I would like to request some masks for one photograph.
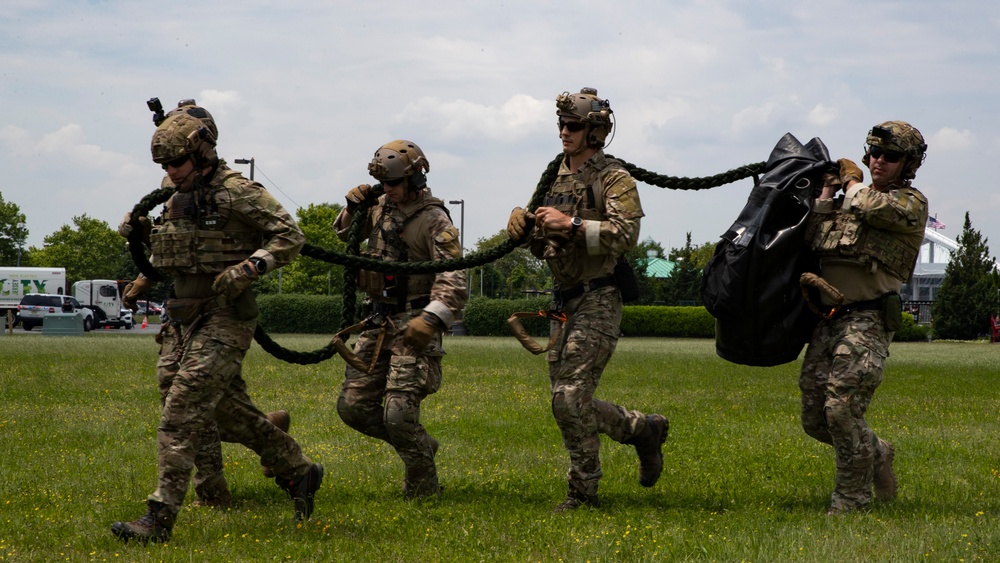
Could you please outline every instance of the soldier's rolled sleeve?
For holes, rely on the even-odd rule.
[[[588,255],[622,255],[637,243],[640,227],[640,220],[644,215],[634,179],[625,172],[609,177],[610,185],[605,191],[607,220],[587,222],[585,236]]]
[[[464,270],[437,273],[431,289],[431,303],[424,309],[432,313],[442,320],[447,328],[453,324],[455,317],[464,306],[467,298],[467,289]],[[433,234],[433,248],[434,260],[448,260],[461,258],[462,250],[458,231],[442,213],[442,219],[435,223]]]
[[[233,211],[243,217],[261,236],[261,254],[253,254],[266,259],[269,268],[277,268],[288,264],[297,257],[305,243],[305,236],[294,219],[280,203],[258,184],[250,184],[233,197]]]

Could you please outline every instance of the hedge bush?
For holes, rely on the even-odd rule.
[[[902,328],[894,334],[893,341],[906,341],[910,342],[917,341],[927,341],[932,331],[931,325],[922,325],[916,323],[913,316],[909,312],[904,312],[902,316]]]
[[[260,312],[258,323],[267,333],[336,333],[339,329],[342,317],[343,300],[341,295],[330,296],[285,294],[281,295],[270,294],[256,297]]]
[[[624,306],[621,328],[623,335],[630,336],[715,338],[715,321],[704,307]],[[469,334],[476,336],[508,336],[512,334],[506,322],[513,312],[546,310],[552,305],[549,297],[533,297],[512,300],[481,298],[474,298],[466,305],[464,321]],[[548,320],[540,319],[522,319],[525,329],[533,336],[548,336]]]

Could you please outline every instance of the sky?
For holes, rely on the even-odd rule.
[[[168,110],[183,98],[193,98],[212,113],[220,130],[218,154],[249,177],[249,167],[232,161],[254,158],[255,177],[292,212],[309,204],[340,203],[351,186],[372,182],[366,167],[378,147],[397,138],[415,141],[430,159],[429,186],[449,207],[467,250],[504,228],[511,208],[526,205],[546,165],[560,152],[555,111],[555,96],[593,86],[611,105],[617,126],[606,152],[646,170],[671,176],[702,177],[765,160],[778,140],[788,131],[804,142],[818,136],[832,155],[860,161],[867,132],[883,120],[906,120],[924,133],[929,149],[915,181],[950,238],[959,237],[966,212],[996,254],[1000,244],[1000,197],[992,166],[1000,157],[1000,3],[983,0],[832,0],[812,2],[781,0],[534,1],[241,1],[147,3],[138,1],[6,0],[0,4],[0,194],[27,215],[27,246],[42,247],[45,238],[84,213],[116,228],[124,213],[157,187],[164,172],[150,158],[149,142],[154,129],[145,101],[157,96]],[[693,193],[639,184],[645,216],[639,236],[672,248],[717,241],[742,210],[752,185],[749,179]]]

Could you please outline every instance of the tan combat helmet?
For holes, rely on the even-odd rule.
[[[185,112],[173,113],[165,118],[158,126],[151,139],[151,151],[153,161],[162,165],[183,157],[192,157],[197,167],[213,163],[218,157],[215,150],[216,139],[205,123]]]
[[[380,182],[402,178],[407,178],[409,190],[418,190],[426,187],[426,178],[425,173],[429,171],[429,162],[421,149],[415,143],[405,140],[396,140],[382,146],[376,151],[372,160],[368,166],[369,174]]]
[[[900,177],[904,180],[911,180],[915,177],[915,173],[925,159],[927,146],[921,133],[914,126],[902,121],[886,121],[872,128],[867,137],[864,157],[861,161],[867,166],[870,162],[870,147],[877,147],[884,150],[902,153],[906,159]]]
[[[613,129],[612,111],[608,100],[602,99],[597,96],[597,89],[584,87],[576,95],[565,91],[556,98],[557,113],[558,117],[574,117],[585,123],[587,127],[586,134],[587,145],[594,148],[603,148],[606,144],[606,139]]]

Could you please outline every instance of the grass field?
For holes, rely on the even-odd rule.
[[[77,337],[49,337],[34,333],[0,337],[0,561],[1000,561],[1000,385],[1000,345],[948,342],[893,344],[886,376],[867,417],[877,433],[896,444],[900,497],[863,514],[825,517],[835,467],[832,450],[806,437],[798,426],[798,362],[768,369],[734,365],[716,358],[711,340],[623,339],[599,387],[598,396],[641,411],[667,414],[671,423],[663,477],[652,490],[637,484],[635,449],[603,439],[602,509],[555,515],[551,509],[565,498],[567,458],[550,411],[544,358],[529,355],[511,338],[449,337],[443,389],[424,403],[423,423],[442,445],[437,459],[444,492],[439,500],[408,502],[401,499],[402,465],[389,446],[347,429],[334,410],[344,365],[338,358],[313,366],[286,365],[253,346],[243,369],[254,399],[263,410],[286,408],[292,412],[292,430],[309,456],[325,465],[326,476],[313,519],[298,527],[291,522],[292,503],[260,472],[257,457],[241,446],[225,445],[226,468],[236,506],[228,511],[184,507],[170,544],[149,547],[120,544],[108,531],[112,521],[138,518],[155,483],[158,398],[155,381],[156,346],[150,336],[98,333]],[[326,343],[320,337],[279,335],[275,338],[290,349],[313,350]]]

